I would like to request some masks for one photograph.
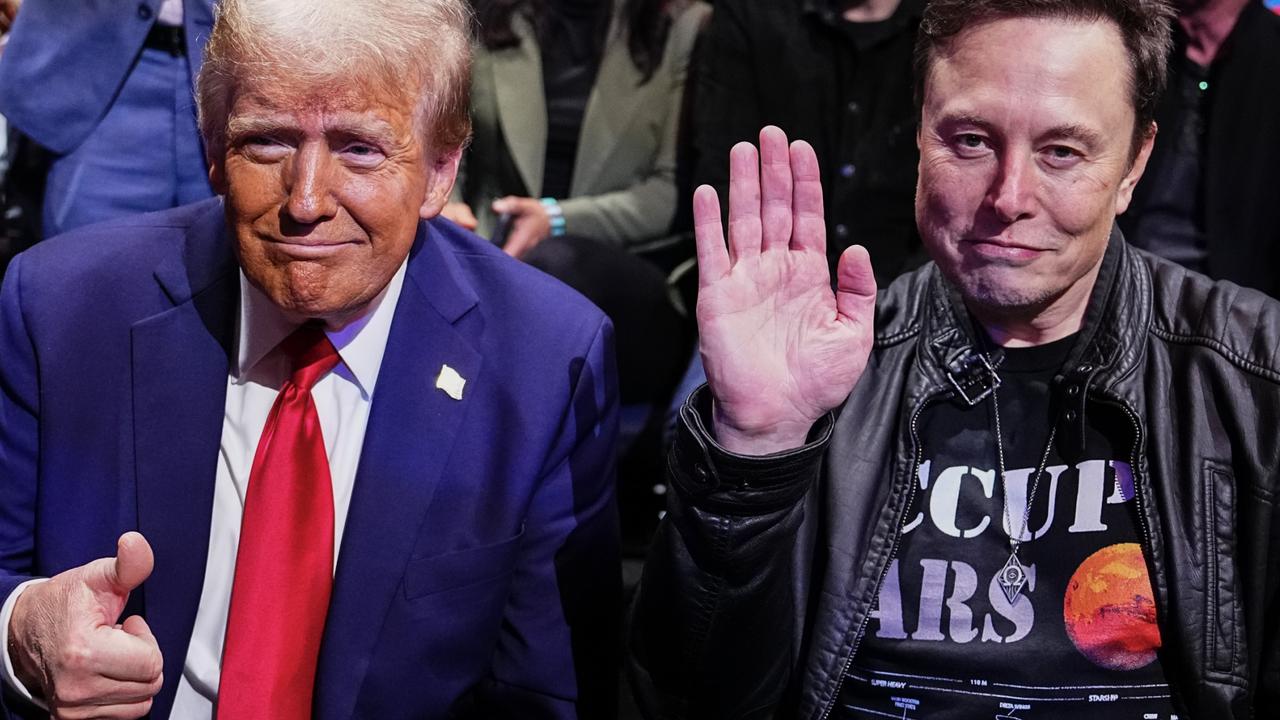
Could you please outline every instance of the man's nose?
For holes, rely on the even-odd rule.
[[[333,216],[336,211],[336,201],[333,194],[330,159],[328,148],[316,143],[304,143],[293,156],[285,178],[288,197],[286,209],[291,219],[300,224],[313,224]]]
[[[1007,153],[1001,158],[998,170],[989,189],[988,200],[1002,222],[1011,223],[1034,214],[1036,198],[1036,185],[1037,181],[1033,158],[1019,153]]]

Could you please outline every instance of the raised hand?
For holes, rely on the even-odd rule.
[[[163,662],[159,646],[142,617],[132,615],[119,625],[115,624],[131,592],[150,575],[154,562],[150,546],[140,534],[132,531],[120,537],[116,557],[99,559],[56,575],[47,582],[28,586],[15,604],[10,620],[10,654],[19,680],[48,706],[53,718],[138,718],[149,712],[152,699],[161,687]]]
[[[876,287],[868,253],[860,246],[849,247],[839,260],[836,292],[830,286],[819,169],[813,148],[801,140],[788,146],[786,135],[774,126],[761,130],[759,162],[755,146],[740,142],[730,153],[729,241],[726,248],[717,194],[710,186],[699,187],[693,196],[700,285],[697,310],[701,352],[714,400],[714,431],[719,442],[731,451],[753,456],[800,447],[815,421],[845,400],[864,370],[873,339],[873,317]]]

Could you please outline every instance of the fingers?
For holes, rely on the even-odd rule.
[[[163,670],[163,657],[156,640],[140,617],[132,616],[126,621],[124,630],[107,627],[98,628],[91,641],[91,650],[82,654],[92,657],[92,666],[83,669],[108,680],[126,684],[148,684],[160,677]],[[130,623],[135,623],[132,633],[129,627]]]
[[[470,207],[466,203],[460,202],[450,202],[445,205],[440,214],[451,221],[468,230],[474,231],[477,227],[478,223]]]
[[[694,191],[693,204],[695,235],[700,287],[704,287],[728,274],[731,266],[727,249],[725,243],[718,196],[714,188],[703,184]]]
[[[158,644],[147,623],[143,617],[135,615],[126,619],[124,623],[117,628],[128,634],[149,642],[158,648]]]
[[[761,249],[761,226],[760,207],[761,191],[759,178],[758,155],[755,146],[742,141],[732,148],[730,156],[729,209],[729,251],[732,262],[737,262],[746,257],[758,255]]]
[[[792,232],[792,167],[785,133],[777,127],[768,126],[760,131],[760,153],[762,250],[788,248]]]
[[[516,207],[520,198],[513,196],[508,196],[494,200],[491,204],[492,213],[501,214],[507,213],[516,214]]]
[[[73,708],[99,707],[109,705],[142,703],[148,701],[158,693],[163,683],[159,675],[152,682],[124,682],[100,678],[82,684],[77,687],[59,687],[50,700],[50,704],[68,711]]]
[[[149,544],[141,534],[136,532],[128,532],[119,537],[115,562],[108,566],[107,581],[121,594],[127,594],[140,585],[153,572],[154,556]]]
[[[531,250],[534,243],[532,235],[525,226],[517,222],[509,233],[506,242],[503,246],[503,251],[510,256],[520,260]]]
[[[877,287],[869,255],[866,249],[859,245],[852,245],[844,251],[838,263],[836,300],[838,314],[848,322],[864,325],[872,322]]]
[[[550,217],[541,201],[532,198],[513,196],[507,196],[493,201],[491,208],[495,214],[510,214],[513,218],[511,227],[502,250],[511,256],[520,260],[551,233]]]
[[[792,202],[793,214],[793,229],[790,246],[793,250],[806,250],[826,254],[825,224],[820,171],[815,151],[807,142],[801,140],[790,144],[790,167],[794,185]]]
[[[124,704],[79,706],[73,707],[60,707],[56,705],[52,708],[54,720],[79,720],[83,719],[104,720],[131,720],[144,717],[151,711],[152,700],[148,699],[144,702]]]
[[[532,213],[525,215],[518,215],[514,220],[503,249],[507,254],[518,259],[522,259],[550,234],[550,223],[545,213]]]
[[[511,214],[517,216],[522,216],[541,208],[541,204],[539,200],[532,198],[516,196],[506,196],[493,201],[491,205],[492,211],[496,214]]]
[[[157,643],[145,622],[138,616],[129,617],[120,627],[104,625],[88,631],[75,634],[61,643],[51,660],[45,695],[56,717],[138,717],[138,707],[144,715],[151,700],[161,689],[163,682],[163,659]]]
[[[700,187],[694,194],[694,221],[698,252],[700,286],[726,276],[734,264],[767,250],[784,249],[825,253],[826,244],[821,181],[816,154],[808,143],[800,141],[788,145],[785,133],[777,127],[767,126],[760,131],[760,151],[747,142],[735,144],[730,154],[728,245],[726,252],[719,212],[719,199],[711,187]]]

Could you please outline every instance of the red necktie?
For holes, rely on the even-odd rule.
[[[308,323],[281,342],[280,348],[292,361],[292,376],[284,383],[269,414],[255,454],[246,496],[223,656],[216,717],[220,720],[295,720],[310,718],[317,660],[332,586],[334,518],[331,478],[319,420],[311,393],[312,386],[335,366],[340,357],[319,326]]]

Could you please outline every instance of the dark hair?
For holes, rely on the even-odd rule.
[[[1157,104],[1167,82],[1166,67],[1172,45],[1171,23],[1177,14],[1167,0],[932,0],[925,8],[918,33],[914,59],[916,104],[918,109],[923,106],[924,88],[936,50],[967,28],[986,21],[1019,17],[1068,19],[1086,21],[1109,20],[1117,26],[1129,55],[1131,100],[1136,116],[1132,145],[1134,155],[1151,130]]]
[[[622,29],[626,33],[628,49],[633,63],[642,76],[642,84],[650,79],[660,65],[672,22],[670,15],[664,10],[671,0],[619,0],[624,3]],[[479,26],[478,34],[481,45],[491,50],[513,47],[519,44],[519,39],[512,30],[511,21],[516,12],[524,12],[535,27],[540,29],[548,0],[471,0]],[[600,0],[609,8],[605,15],[606,24],[600,35],[600,46],[603,47],[607,25],[615,0]]]

